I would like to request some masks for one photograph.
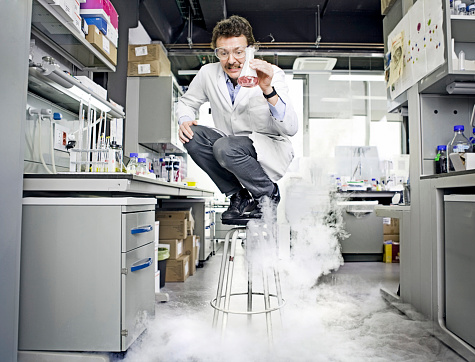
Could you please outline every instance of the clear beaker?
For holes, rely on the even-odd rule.
[[[256,70],[252,69],[249,64],[250,60],[254,59],[254,55],[257,49],[255,46],[251,45],[246,48],[246,53],[245,62],[243,66],[240,77],[238,79],[238,84],[244,87],[251,88],[258,85],[259,81]]]

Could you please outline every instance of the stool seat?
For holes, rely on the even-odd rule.
[[[221,223],[224,225],[236,225],[238,226],[247,225],[248,222],[252,220],[258,220],[260,219],[252,218],[246,218],[242,217],[244,218],[225,219],[221,219]]]
[[[274,261],[262,268],[262,282],[263,292],[257,292],[253,290],[252,281],[252,271],[253,267],[251,258],[246,258],[248,269],[248,288],[247,292],[232,292],[233,273],[234,267],[236,245],[236,241],[240,233],[246,233],[246,240],[248,237],[247,232],[248,230],[247,223],[252,220],[259,220],[254,218],[247,219],[238,219],[226,220],[229,225],[239,225],[229,230],[225,237],[216,297],[210,303],[214,310],[213,327],[217,326],[219,317],[219,313],[222,313],[222,334],[224,334],[227,322],[228,314],[247,314],[249,319],[252,315],[265,313],[266,317],[267,333],[269,343],[273,344],[272,329],[271,312],[279,310],[285,305],[285,301],[282,296],[279,273]],[[242,296],[247,294],[247,310],[230,310],[230,299],[234,296]],[[253,309],[253,296],[263,296],[264,303],[264,307],[257,310]],[[253,237],[258,232],[259,237],[265,237],[269,238],[269,233],[265,232],[265,227],[252,230]],[[269,293],[269,276],[274,275],[276,294]],[[277,301],[277,305],[271,306],[271,297]],[[252,240],[251,243],[259,245],[260,240]],[[246,241],[246,253],[249,252]],[[275,239],[266,239],[275,242]],[[222,299],[225,303],[222,307]],[[238,222],[243,224],[236,224]]]

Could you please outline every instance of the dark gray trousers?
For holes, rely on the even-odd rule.
[[[247,189],[255,199],[263,196],[271,196],[274,190],[274,184],[266,174],[257,160],[257,154],[252,141],[248,136],[226,136],[211,128],[194,124],[191,128],[193,132],[193,138],[184,145],[194,162],[207,173],[223,194],[229,196],[237,192],[243,187]]]

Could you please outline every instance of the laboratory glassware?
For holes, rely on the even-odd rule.
[[[252,69],[250,66],[250,61],[254,59],[254,55],[257,47],[252,46],[246,47],[246,55],[245,62],[242,69],[240,77],[238,79],[238,84],[242,86],[242,87],[251,88],[258,85],[259,81],[256,70]]]

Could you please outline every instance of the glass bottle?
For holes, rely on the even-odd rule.
[[[251,88],[255,86],[259,83],[256,70],[251,68],[249,62],[254,58],[254,54],[257,49],[253,46],[248,46],[246,49],[246,53],[245,62],[242,69],[240,76],[237,83],[243,87]]]
[[[452,140],[449,144],[447,148],[447,152],[449,152],[449,167],[448,171],[451,172],[455,171],[455,169],[451,159],[450,158],[450,154],[454,153],[458,153],[462,155],[467,152],[471,152],[471,145],[469,141],[465,136],[463,132],[464,132],[464,125],[455,125],[454,128],[454,136]]]
[[[146,158],[138,158],[138,162],[136,171],[136,175],[142,176],[146,176],[148,172],[146,164]]]
[[[108,172],[122,172],[122,150],[121,146],[117,144],[117,143],[114,139],[111,143],[109,153],[109,159]]]
[[[131,174],[135,175],[137,171],[138,159],[138,153],[130,153],[130,160],[127,166],[127,174]]]
[[[438,146],[437,147],[437,154],[435,158],[435,166],[436,174],[447,173],[447,156],[446,152],[447,146],[445,145],[440,145]]]

